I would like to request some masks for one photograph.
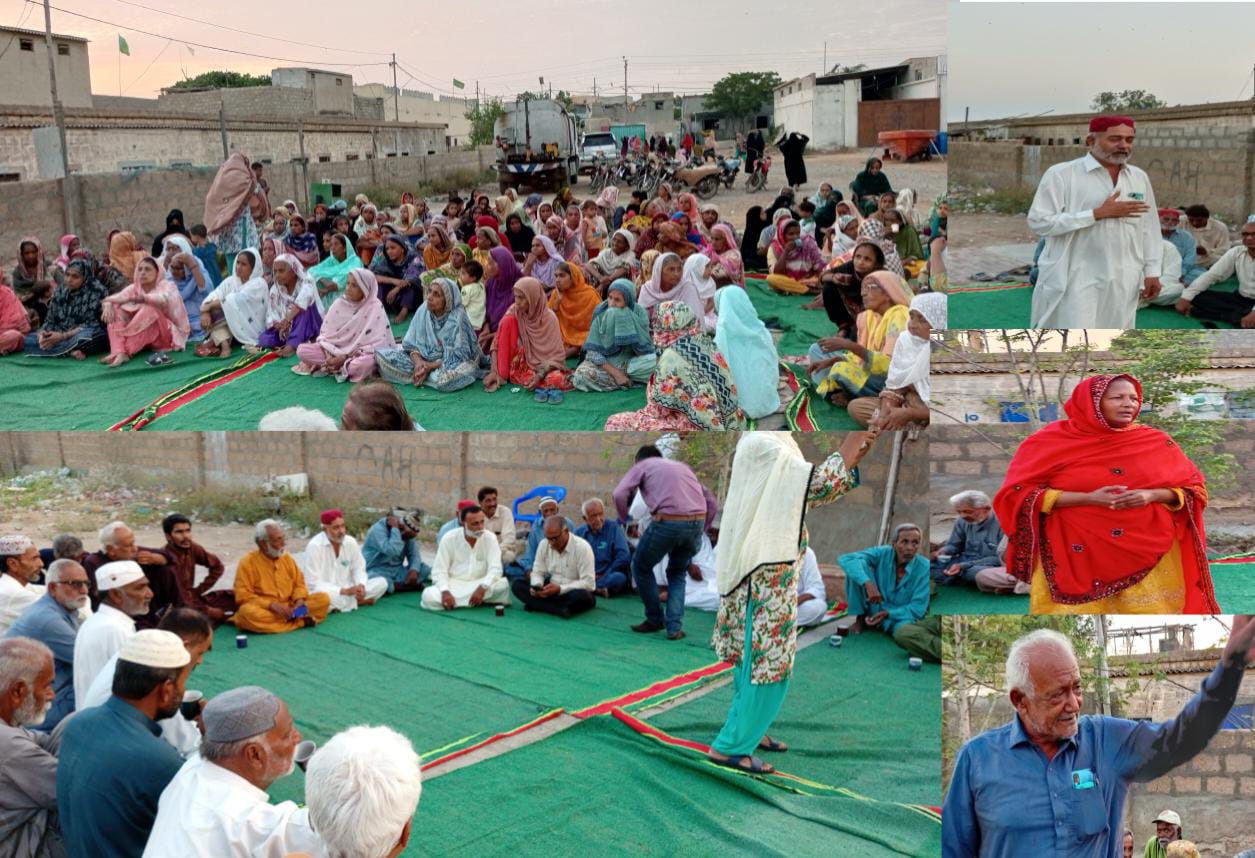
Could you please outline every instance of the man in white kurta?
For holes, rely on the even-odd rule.
[[[1181,255],[1175,245],[1165,239],[1162,246],[1163,253],[1161,267],[1161,290],[1159,294],[1153,301],[1144,298],[1139,300],[1139,307],[1143,308],[1153,304],[1159,306],[1174,306],[1177,300],[1182,296],[1185,286],[1182,280],[1183,265]]]
[[[354,610],[359,606],[370,605],[387,592],[388,580],[380,576],[368,576],[366,563],[358,542],[347,532],[342,510],[333,509],[322,512],[320,519],[323,532],[314,537],[306,547],[302,571],[305,576],[307,587],[313,592],[324,592],[330,596],[331,610],[345,612]]]
[[[485,517],[481,508],[473,507],[465,513],[463,526],[450,531],[440,542],[432,569],[431,582],[422,594],[421,604],[424,609],[435,610],[474,607],[484,604],[510,605],[510,593],[508,583],[504,577],[499,544],[493,534],[485,529]]]
[[[1153,190],[1146,172],[1127,163],[1133,150],[1134,124],[1128,117],[1100,116],[1092,120],[1086,141],[1089,151],[1084,157],[1050,167],[1042,177],[1027,218],[1030,230],[1046,239],[1038,264],[1040,272],[1032,297],[1031,327],[1133,329],[1139,299],[1154,300],[1160,291],[1162,240]]]
[[[23,611],[41,597],[46,590],[43,586],[32,583],[43,569],[39,552],[33,541],[23,535],[13,534],[0,537],[0,637],[4,634]]]
[[[518,579],[512,582],[513,593],[523,603],[525,610],[554,614],[567,619],[595,607],[596,569],[593,549],[586,540],[572,533],[564,517],[555,515],[544,521],[543,538],[538,547],[534,564],[528,579]]]
[[[101,601],[99,609],[87,619],[79,629],[75,642],[74,655],[74,682],[75,700],[85,700],[93,681],[109,659],[118,653],[125,641],[136,632],[135,617],[147,615],[152,597],[152,591],[139,564],[134,561],[126,560],[106,563],[96,570],[97,587],[100,592]]]
[[[808,547],[804,553],[798,589],[798,604],[796,624],[799,628],[816,624],[822,619],[828,608],[826,590],[814,550]]]

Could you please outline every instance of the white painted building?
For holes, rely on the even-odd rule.
[[[778,86],[774,91],[774,123],[788,132],[798,132],[810,138],[810,146],[817,148],[852,148],[857,146],[858,122],[858,103],[861,98],[861,82],[857,78],[842,76],[818,76],[813,73],[804,77],[794,79]]]
[[[359,98],[382,99],[384,121],[393,121],[399,111],[399,121],[403,123],[432,124],[442,124],[446,126],[446,147],[452,149],[469,145],[471,124],[464,114],[476,104],[474,98],[438,97],[432,93],[401,88],[398,99],[393,87],[380,84],[365,84],[353,86],[353,91]]]
[[[0,104],[26,106],[31,105],[52,106],[45,32],[0,26]],[[65,107],[92,107],[92,100],[87,39],[54,33],[53,39],[59,98]]]

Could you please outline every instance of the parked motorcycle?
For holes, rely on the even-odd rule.
[[[696,164],[667,168],[673,171],[674,179],[680,181],[701,200],[711,199],[717,192],[721,179],[721,167],[713,164]]]
[[[720,173],[719,178],[722,185],[727,189],[732,189],[736,177],[739,173],[741,169],[742,163],[739,158],[728,158],[719,160]]]
[[[771,160],[770,156],[764,156],[757,161],[753,170],[748,174],[746,184],[746,193],[755,193],[760,191],[766,186],[768,174],[771,164]]]

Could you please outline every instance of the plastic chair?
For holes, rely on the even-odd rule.
[[[527,521],[531,526],[535,526],[542,518],[539,512],[528,514],[523,514],[519,511],[522,504],[531,499],[550,496],[560,503],[564,500],[567,494],[567,488],[563,486],[536,486],[514,500],[512,507],[512,511],[515,521]]]

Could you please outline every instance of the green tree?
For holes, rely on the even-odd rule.
[[[756,115],[761,106],[773,102],[773,89],[783,81],[775,71],[765,72],[737,72],[728,74],[714,84],[710,94],[703,100],[707,109],[739,125],[747,119]]]
[[[1131,110],[1142,110],[1166,107],[1167,103],[1161,100],[1151,93],[1141,89],[1117,92],[1107,91],[1101,92],[1094,97],[1090,105],[1091,110],[1104,113],[1115,113]]]
[[[504,107],[500,98],[493,98],[467,109],[464,115],[471,123],[470,145],[475,146],[492,144],[494,140],[494,129],[496,120],[505,113]]]
[[[203,73],[191,78],[186,78],[174,84],[172,89],[211,88],[238,88],[268,86],[272,84],[271,77],[264,75],[254,75],[222,70],[216,70]]]
[[[551,96],[545,91],[538,92],[524,91],[517,94],[516,99],[520,101],[527,100],[538,100],[551,99],[561,104],[567,111],[571,111],[574,107],[574,102],[570,93],[564,90],[560,90]]]

